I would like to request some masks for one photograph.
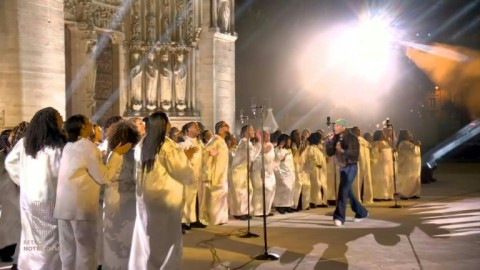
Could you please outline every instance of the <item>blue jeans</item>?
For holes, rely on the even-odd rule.
[[[333,220],[339,220],[343,223],[345,222],[346,212],[347,200],[350,199],[351,208],[355,215],[356,218],[364,218],[368,216],[368,212],[357,199],[354,195],[352,191],[352,184],[358,171],[357,164],[351,164],[353,165],[348,165],[340,169],[340,183],[339,187],[337,205],[333,215]]]

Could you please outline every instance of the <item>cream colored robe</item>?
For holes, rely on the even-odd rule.
[[[229,152],[228,148],[223,138],[219,135],[215,135],[206,146],[203,158],[203,171],[204,191],[203,206],[200,208],[205,211],[201,217],[203,216],[210,225],[216,225],[228,223],[228,174]],[[219,153],[215,156],[210,156],[210,150],[214,149]]]
[[[393,199],[394,188],[393,184],[393,161],[392,150],[388,144],[384,141],[378,141],[373,143],[372,147],[371,158],[372,183],[373,189],[373,197],[376,199]]]
[[[310,202],[316,205],[327,204],[327,197],[326,172],[327,166],[324,154],[321,150],[317,145],[309,145],[307,149],[307,156],[306,165],[309,175],[311,186],[310,198]],[[317,166],[321,166],[320,168]]]
[[[5,161],[5,167],[13,181],[20,186],[21,237],[18,264],[19,269],[49,270],[62,268],[59,252],[59,241],[58,222],[53,216],[56,198],[57,180],[60,164],[62,149],[47,147],[38,152],[36,158],[28,155],[25,152],[23,139],[21,139],[11,151]]]
[[[182,239],[181,222],[184,204],[183,189],[184,183],[193,182],[193,170],[183,150],[177,146],[174,141],[167,137],[163,145],[156,157],[153,170],[147,173],[142,173],[141,164],[137,159],[136,200],[136,216],[129,262],[129,269],[143,270],[158,269],[180,269],[182,256]],[[140,157],[142,142],[135,149],[136,158]]]
[[[292,148],[292,151],[298,151],[294,155],[295,173],[296,173],[294,186],[293,189],[293,209],[298,207],[300,195],[302,194],[302,209],[306,209],[309,205],[310,201],[310,183],[308,171],[305,167],[306,160],[307,154],[307,149],[297,150]]]
[[[365,204],[373,203],[373,189],[372,185],[371,164],[371,158],[370,160],[371,152],[371,144],[362,137],[358,137],[360,149],[359,153],[358,168],[358,172],[352,186],[352,190],[357,199]],[[363,198],[361,198],[362,185],[363,187]]]
[[[180,143],[181,147],[186,150],[192,147],[197,147],[198,151],[194,154],[190,162],[191,162],[193,170],[193,179],[194,181],[189,184],[186,183],[184,186],[185,190],[185,206],[183,212],[182,223],[192,223],[196,221],[196,209],[197,193],[201,199],[201,192],[199,192],[199,187],[201,183],[202,175],[202,158],[204,150],[204,146],[200,140],[196,138],[191,138],[185,135],[184,142]]]
[[[251,178],[248,185],[250,198],[247,195],[247,147],[249,147],[249,160],[251,164],[254,161],[260,153],[260,144],[256,144],[255,146],[245,138],[242,138],[239,143],[234,157],[233,158],[231,170],[232,176],[232,182],[229,186],[231,198],[229,206],[230,214],[236,216],[248,215],[247,202],[252,200],[253,192]],[[250,205],[250,212],[253,209]]]
[[[409,141],[401,141],[398,147],[398,163],[397,186],[397,191],[401,197],[407,198],[420,195],[421,181],[420,177],[421,167],[421,158],[420,147],[416,145]]]
[[[276,207],[293,207],[293,188],[295,180],[295,170],[292,152],[291,149],[280,148],[276,147],[275,150],[276,161],[280,161],[278,168],[278,176],[276,179],[275,197],[274,198],[273,205]]]
[[[276,166],[274,148],[272,144],[269,142],[265,144],[265,147],[270,146],[270,150],[268,151],[265,149],[264,157],[265,179],[265,210],[267,216],[270,212],[275,194],[275,183],[276,185],[275,175],[274,171]],[[252,179],[253,191],[252,204],[253,214],[257,216],[259,215],[263,215],[263,192],[262,188],[261,165],[261,154],[255,160],[252,169]]]

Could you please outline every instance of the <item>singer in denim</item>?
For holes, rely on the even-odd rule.
[[[355,211],[355,218],[360,219],[364,218],[368,216],[368,212],[356,198],[352,191],[352,185],[358,170],[357,164],[359,153],[359,145],[358,138],[346,129],[347,121],[343,119],[338,119],[335,123],[334,130],[335,132],[330,135],[326,145],[327,155],[331,156],[335,155],[337,164],[340,168],[340,181],[337,204],[333,217],[334,221],[340,221],[342,225],[345,221],[346,213],[347,200],[350,199],[351,208],[354,213]]]

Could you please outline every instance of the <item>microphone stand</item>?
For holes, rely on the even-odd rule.
[[[254,118],[258,109],[259,110],[259,114],[261,121],[261,130],[262,134],[261,139],[261,169],[262,187],[263,209],[263,221],[264,243],[264,252],[261,254],[254,257],[254,259],[259,260],[278,260],[279,256],[273,253],[268,253],[267,233],[266,220],[266,206],[265,176],[264,153],[265,155],[264,142],[264,112],[265,106],[258,106],[253,103],[251,107]]]
[[[250,136],[247,132],[246,142],[247,148],[246,146],[247,158],[247,218],[247,232],[241,235],[238,236],[241,238],[255,238],[260,236],[258,235],[250,232],[250,218],[251,220],[250,213],[250,149],[249,151],[250,145]],[[240,116],[241,123],[244,124],[244,123],[248,124],[249,117],[243,114],[243,111]]]
[[[392,144],[392,159],[394,187],[394,205],[389,208],[403,208],[402,206],[398,204],[398,198],[399,194],[397,192],[396,170],[396,165],[395,167],[396,161],[396,152],[394,138],[394,130],[393,126],[390,121],[388,117],[386,120],[386,127],[391,129],[390,139]]]
[[[335,206],[339,205],[338,204],[337,184],[337,180],[336,177],[337,173],[336,162],[336,155],[335,155],[330,158],[333,158],[333,169],[334,183],[334,187],[335,193],[334,191],[335,201]],[[335,137],[335,133],[334,128],[335,122],[330,122],[330,117],[327,117],[327,126],[331,127],[331,130]],[[325,215],[328,216],[333,216],[334,212],[329,212]]]

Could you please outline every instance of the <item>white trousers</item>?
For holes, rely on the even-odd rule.
[[[98,266],[97,261],[96,247],[97,241],[97,221],[91,221],[63,220],[59,219],[58,221],[60,244],[60,256],[62,264],[62,270],[96,270]]]

